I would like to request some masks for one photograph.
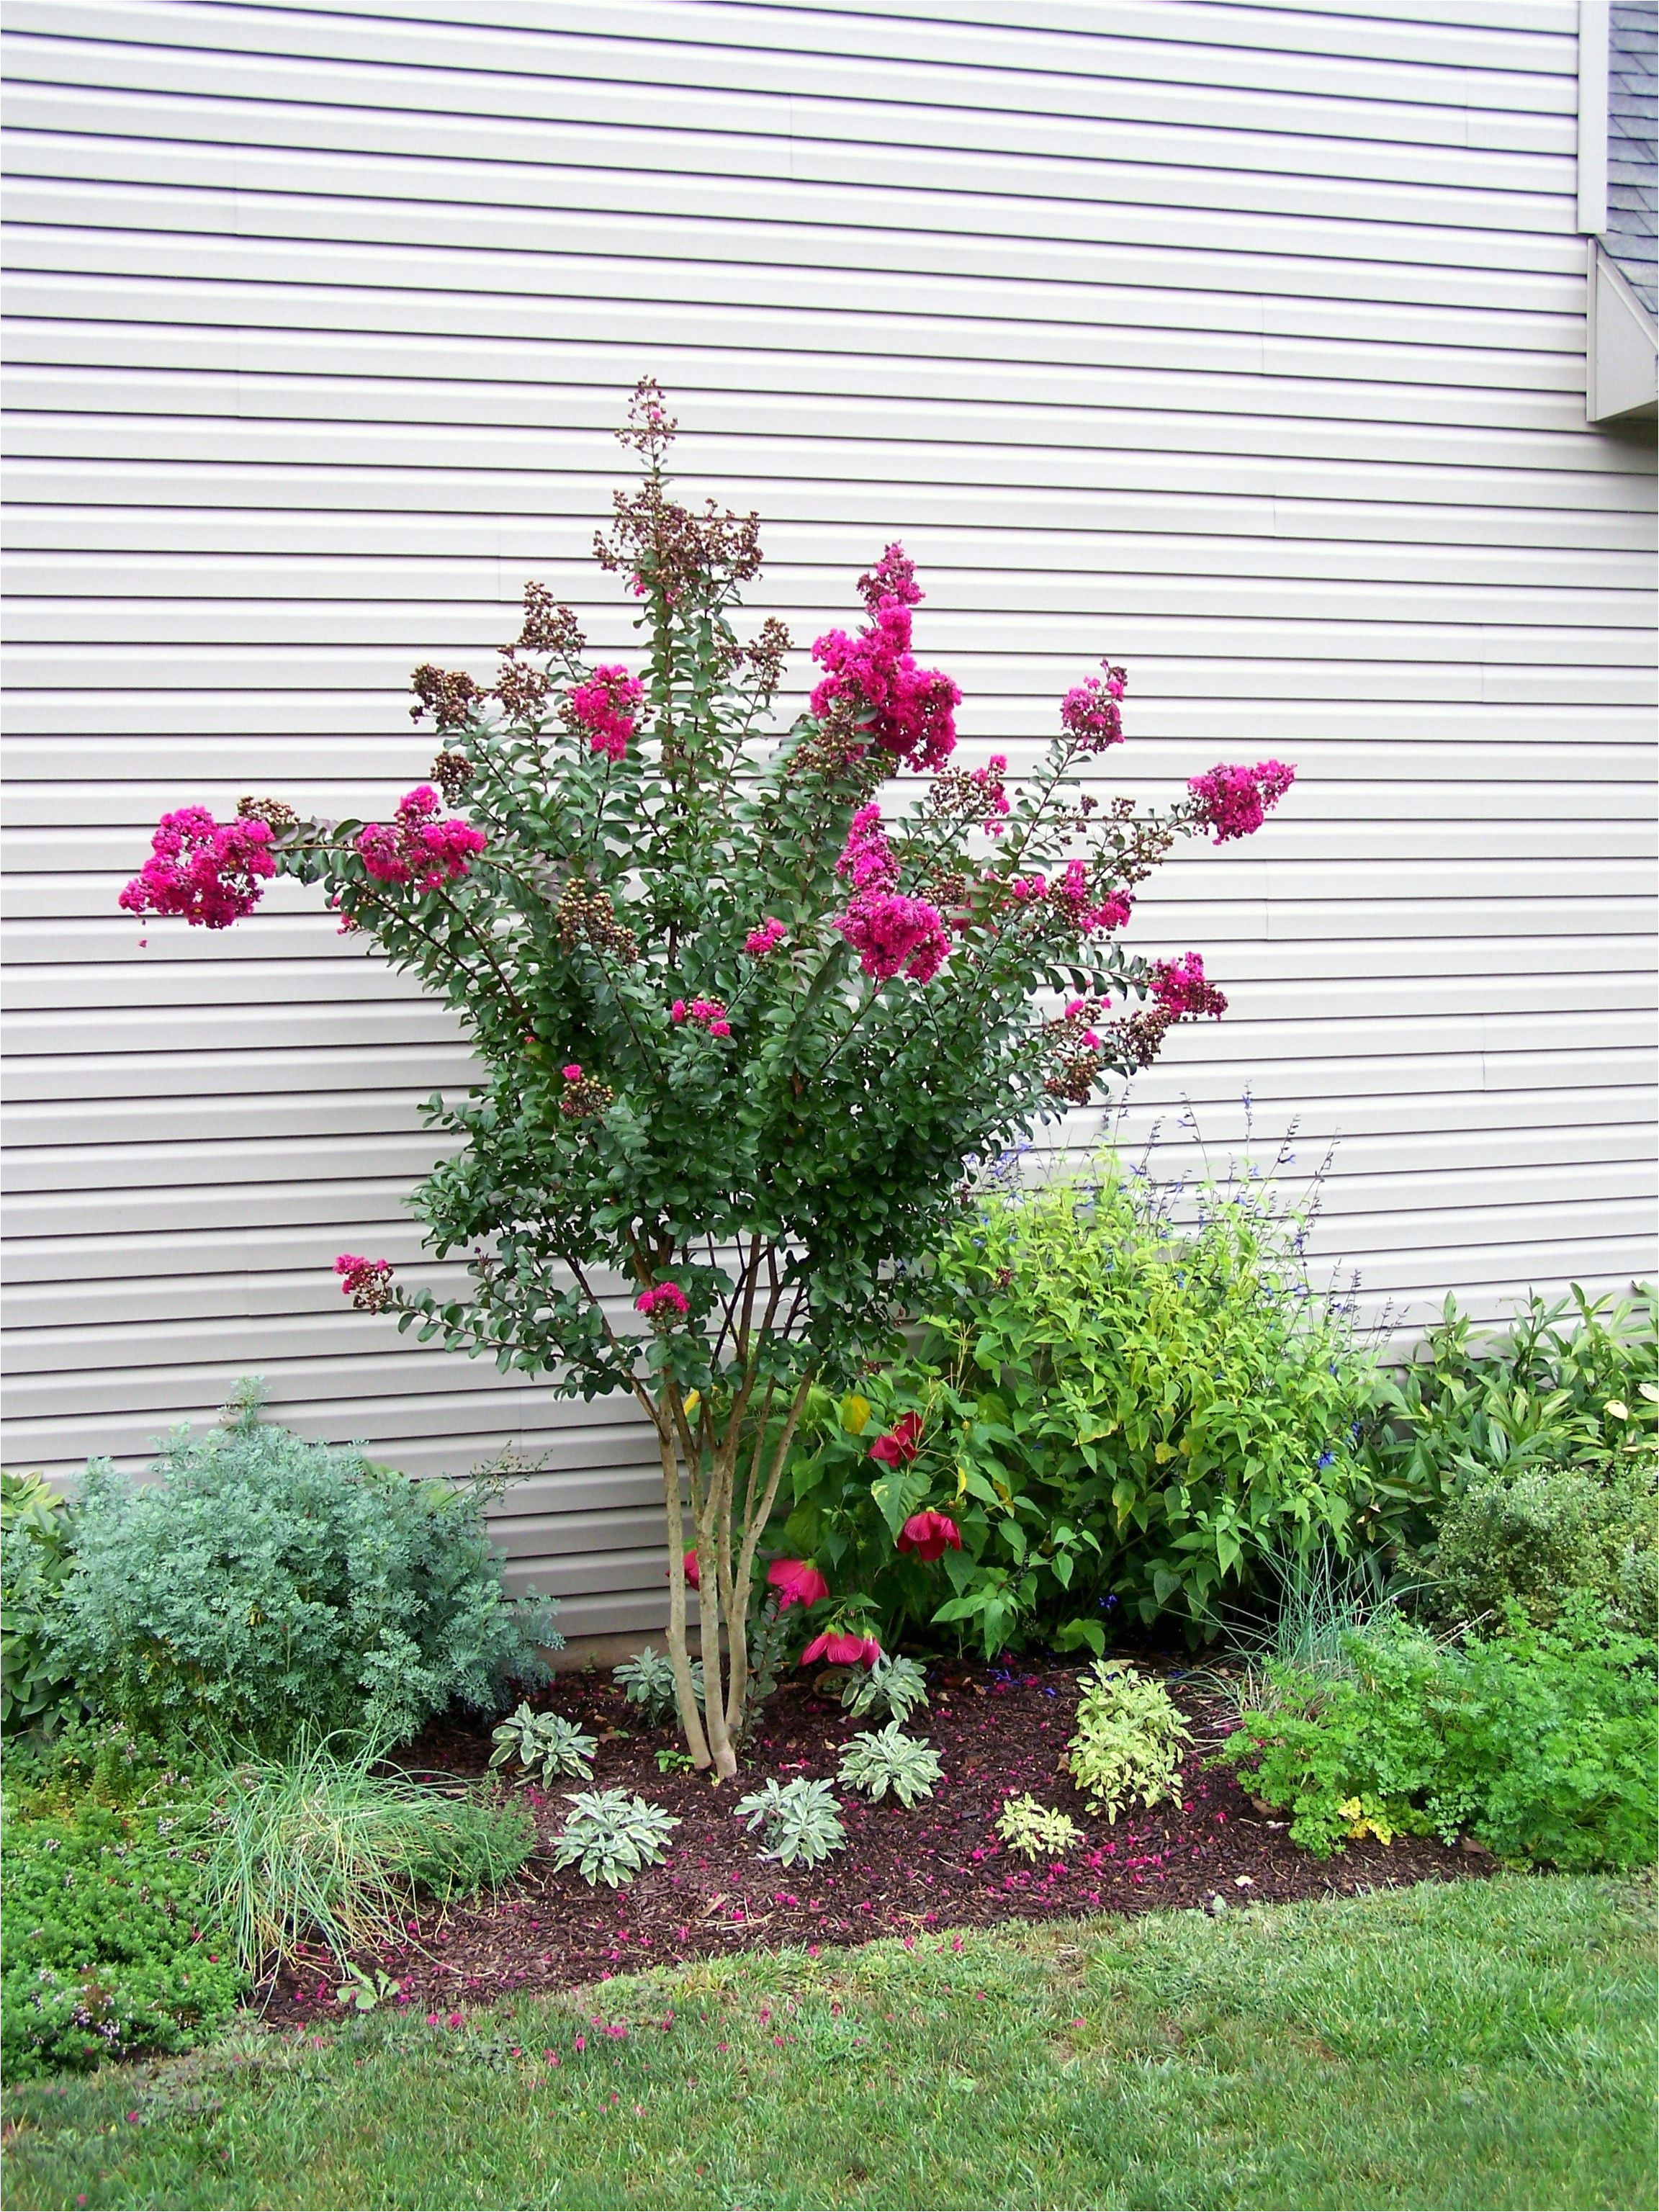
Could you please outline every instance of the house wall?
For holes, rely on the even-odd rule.
[[[1225,852],[1188,847],[1141,903],[1133,942],[1204,953],[1234,1001],[1225,1022],[1180,1034],[1129,1115],[1181,1146],[1185,1093],[1213,1151],[1239,1134],[1245,1090],[1271,1146],[1297,1116],[1299,1175],[1340,1135],[1321,1240],[1408,1325],[1453,1290],[1486,1312],[1528,1284],[1616,1285],[1652,1267],[1652,444],[1584,426],[1585,242],[1575,233],[1576,11],[1566,1],[1400,0],[1379,9],[972,0],[791,5],[556,0],[312,0],[303,9],[179,0],[13,0],[9,9],[10,640],[7,1464],[67,1471],[94,1449],[137,1465],[157,1429],[208,1411],[250,1370],[301,1429],[364,1437],[412,1470],[459,1469],[511,1439],[547,1457],[503,1510],[515,1573],[562,1593],[575,1632],[654,1620],[663,1580],[650,1452],[617,1401],[568,1410],[344,1308],[329,1270],[341,1249],[417,1258],[398,1200],[429,1156],[416,1102],[467,1073],[453,1023],[373,966],[291,885],[227,935],[137,926],[113,906],[162,809],[274,789],[319,811],[383,813],[432,751],[406,719],[408,670],[419,659],[487,670],[528,575],[580,603],[600,645],[626,653],[633,634],[584,550],[624,459],[609,434],[641,372],[672,393],[692,480],[764,516],[769,574],[755,601],[806,640],[847,614],[857,572],[901,534],[928,584],[917,645],[963,683],[964,757],[1030,754],[1062,690],[1106,651],[1131,667],[1130,742],[1110,764],[1126,787],[1164,798],[1219,758],[1295,760],[1300,781],[1267,835]]]

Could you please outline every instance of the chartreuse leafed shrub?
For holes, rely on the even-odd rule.
[[[1449,1842],[1466,1830],[1504,1859],[1577,1869],[1644,1865],[1654,1860],[1656,1691],[1653,1642],[1615,1630],[1590,1599],[1572,1598],[1554,1628],[1538,1629],[1512,1604],[1501,1632],[1449,1646],[1395,1617],[1347,1638],[1351,1673],[1337,1679],[1273,1668],[1272,1704],[1244,1716],[1218,1755],[1260,1800],[1291,1814],[1291,1837],[1324,1856],[1352,1835],[1437,1832]]]
[[[1177,1782],[1185,1746],[1191,1741],[1190,1732],[1163,1685],[1121,1662],[1097,1660],[1085,1674],[1065,1762],[1076,1786],[1094,1813],[1104,1812],[1111,1823],[1132,1802],[1146,1809],[1178,1797]]]
[[[822,1591],[805,1568],[784,1586],[761,1551],[801,1411],[816,1383],[842,1388],[890,1340],[914,1270],[945,1235],[966,1163],[1106,1092],[1153,1059],[1173,1024],[1219,1015],[1226,1005],[1196,952],[1149,960],[1121,942],[1137,892],[1179,840],[1249,836],[1293,783],[1286,763],[1221,764],[1191,777],[1171,806],[1101,793],[1102,756],[1124,737],[1125,672],[1106,663],[1052,708],[1052,741],[1017,779],[1002,757],[955,762],[957,685],[912,656],[917,572],[894,544],[856,580],[862,619],[813,642],[819,680],[788,729],[769,734],[791,641],[775,618],[740,636],[738,603],[762,568],[758,520],[674,497],[667,464],[677,428],[652,380],[638,386],[622,440],[643,465],[595,546],[640,634],[635,662],[593,662],[573,613],[532,583],[521,631],[488,689],[466,672],[419,666],[412,684],[441,750],[383,822],[304,818],[282,799],[248,795],[227,823],[193,805],[164,817],[123,906],[218,929],[249,915],[275,876],[318,886],[346,928],[455,1011],[477,1060],[477,1085],[429,1107],[447,1154],[411,1194],[430,1248],[463,1281],[448,1294],[395,1283],[386,1261],[339,1255],[341,1287],[359,1305],[569,1396],[629,1394],[658,1440],[669,1536],[669,1644],[680,1723],[694,1761],[730,1777],[749,1723],[750,1619],[772,1602],[764,1673],[811,1607],[808,1641],[875,1653],[857,1590]],[[690,1674],[685,1591],[696,1580],[706,1692],[700,1712]]]
[[[161,1763],[161,1753],[119,1730],[101,1734],[79,1724],[48,1749],[31,1756],[14,1747],[8,1759],[0,1851],[3,1952],[0,1960],[0,2066],[10,2081],[155,2051],[180,2051],[210,2038],[234,2011],[247,1984],[232,1940],[213,1917],[204,1871],[210,1804],[193,1775]]]
[[[0,1729],[8,1735],[24,1729],[46,1738],[82,1711],[83,1703],[56,1637],[64,1587],[72,1558],[73,1537],[68,1510],[40,1475],[0,1474]]]
[[[1659,1322],[1653,1285],[1644,1285],[1632,1303],[1589,1298],[1575,1285],[1570,1299],[1550,1304],[1535,1292],[1506,1329],[1482,1331],[1450,1298],[1417,1355],[1400,1372],[1382,1374],[1364,1448],[1381,1498],[1416,1551],[1412,1567],[1433,1592],[1442,1576],[1439,1545],[1446,1542],[1444,1607],[1455,1613],[1483,1609],[1514,1595],[1540,1621],[1573,1586],[1593,1589],[1611,1606],[1652,1623],[1655,1431],[1659,1403]]]
[[[534,1844],[534,1820],[519,1803],[444,1796],[376,1770],[373,1744],[349,1745],[304,1734],[281,1757],[250,1758],[209,1780],[216,1808],[203,1875],[208,1912],[228,1931],[243,1964],[256,1972],[291,1955],[296,1945],[321,1940],[343,1964],[356,1949],[401,1942],[406,1917],[420,1892],[443,1902],[500,1884],[518,1871]]]
[[[839,1402],[823,1393],[809,1407],[792,1472],[796,1504],[781,1540],[812,1553],[839,1582],[866,1591],[886,1632],[948,1625],[991,1654],[1025,1636],[1103,1652],[1112,1620],[1171,1618],[1194,1639],[1208,1636],[1273,1563],[1326,1553],[1358,1555],[1389,1534],[1373,1481],[1355,1450],[1359,1414],[1374,1389],[1374,1366],[1344,1304],[1314,1292],[1303,1259],[1308,1216],[1280,1206],[1268,1179],[1209,1185],[1184,1226],[1161,1191],[1108,1155],[1097,1181],[1057,1182],[1029,1193],[991,1188],[960,1218],[939,1251],[922,1353],[871,1378]]]
[[[556,1640],[545,1605],[507,1600],[483,1524],[480,1486],[416,1481],[368,1461],[359,1449],[310,1442],[258,1419],[258,1387],[245,1384],[216,1430],[198,1437],[180,1430],[161,1451],[153,1483],[137,1485],[98,1462],[88,1468],[76,1511],[77,1544],[55,1627],[56,1648],[89,1696],[111,1714],[161,1735],[211,1736],[277,1751],[305,1732],[362,1731],[385,1743],[405,1740],[453,1700],[497,1710],[509,1682],[546,1679],[536,1644]]]

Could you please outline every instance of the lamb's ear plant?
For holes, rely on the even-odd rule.
[[[559,1778],[591,1780],[597,1740],[563,1716],[550,1712],[536,1712],[526,1702],[491,1732],[495,1747],[489,1762],[492,1768],[516,1761],[531,1773],[539,1769],[543,1788],[550,1788]]]
[[[850,1674],[842,1692],[842,1704],[855,1718],[884,1713],[902,1725],[915,1710],[929,1703],[924,1669],[915,1661],[904,1656],[882,1656],[866,1672]]]
[[[571,1793],[568,1798],[574,1810],[556,1839],[553,1859],[556,1869],[575,1867],[591,1887],[603,1881],[612,1889],[631,1881],[640,1871],[665,1857],[667,1839],[680,1820],[641,1798],[618,1789],[597,1792]]]
[[[1076,1729],[1067,1747],[1066,1764],[1075,1784],[1093,1812],[1103,1812],[1112,1823],[1127,1806],[1137,1802],[1146,1810],[1178,1797],[1177,1782],[1185,1746],[1192,1735],[1164,1686],[1121,1662],[1097,1660],[1088,1671],[1077,1711]]]
[[[611,1670],[613,1681],[623,1690],[626,1702],[638,1708],[647,1723],[656,1727],[669,1719],[677,1709],[677,1695],[674,1669],[668,1657],[649,1645]],[[691,1662],[690,1673],[694,1697],[700,1711],[703,1705],[703,1677],[701,1660]]]
[[[843,1750],[838,1771],[840,1779],[878,1802],[890,1786],[896,1797],[907,1808],[933,1795],[933,1784],[939,1779],[943,1770],[939,1758],[925,1742],[905,1735],[896,1721],[877,1731],[864,1731],[852,1738]]]
[[[783,1785],[769,1777],[760,1790],[740,1798],[733,1811],[750,1832],[763,1828],[766,1850],[763,1855],[787,1865],[815,1866],[847,1844],[840,1805],[826,1782],[798,1777]]]
[[[523,626],[491,686],[428,665],[415,671],[416,715],[434,719],[441,750],[388,822],[303,818],[283,800],[250,795],[223,824],[197,806],[166,816],[123,905],[217,929],[249,913],[276,874],[319,885],[344,930],[428,985],[460,1018],[481,1073],[471,1092],[428,1103],[447,1155],[412,1194],[431,1251],[465,1279],[455,1295],[395,1285],[386,1260],[341,1254],[340,1285],[357,1305],[573,1397],[630,1393],[658,1442],[669,1544],[669,1646],[682,1730],[696,1760],[732,1776],[749,1705],[747,1635],[759,1553],[803,1408],[817,1377],[840,1383],[893,1334],[914,1275],[952,1220],[966,1165],[1151,1062],[1172,1024],[1222,1012],[1199,955],[1151,961],[1121,945],[1135,891],[1181,836],[1248,835],[1293,780],[1283,763],[1216,767],[1164,810],[1097,793],[1098,757],[1122,737],[1123,671],[1112,665],[1068,691],[1029,781],[1014,785],[1000,755],[969,770],[952,763],[957,686],[910,656],[916,571],[896,544],[858,581],[866,621],[817,639],[820,679],[787,732],[765,738],[790,641],[777,620],[740,639],[732,617],[761,564],[757,519],[675,501],[665,464],[677,427],[645,379],[621,436],[645,468],[595,545],[641,633],[636,667],[591,659],[574,616],[538,583],[527,587]],[[686,1589],[698,1587],[704,1710],[691,1680]],[[880,793],[902,769],[915,778],[886,817]]]

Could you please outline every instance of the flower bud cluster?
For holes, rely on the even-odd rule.
[[[514,647],[503,651],[494,695],[500,702],[510,724],[528,724],[541,721],[553,682],[547,673],[518,659]]]
[[[430,664],[422,664],[413,672],[410,688],[416,693],[419,703],[410,709],[410,720],[418,724],[428,712],[434,715],[439,731],[465,726],[473,718],[487,696],[465,671],[445,672]]]
[[[631,963],[638,956],[638,939],[617,919],[610,895],[576,876],[567,884],[558,901],[556,930],[561,946],[568,951],[580,941],[597,953]]]
[[[447,748],[436,754],[430,771],[431,780],[441,792],[447,804],[455,805],[472,781],[475,772],[474,764],[465,753]]]
[[[516,651],[574,660],[582,653],[586,641],[570,607],[556,601],[546,586],[532,580],[526,585],[524,596],[524,621],[515,647]]]
[[[1224,995],[1206,979],[1201,955],[1189,951],[1180,963],[1163,960],[1154,963],[1150,988],[1152,997],[1174,1018],[1207,1016],[1218,1018],[1226,1011],[1228,1002]]]
[[[579,1062],[567,1064],[561,1071],[564,1088],[559,1098],[559,1111],[567,1120],[587,1119],[604,1111],[614,1102],[615,1091],[597,1079],[586,1074]]]
[[[238,799],[235,812],[239,819],[264,822],[275,839],[290,836],[299,826],[300,818],[296,811],[284,802],[272,798],[246,796]]]

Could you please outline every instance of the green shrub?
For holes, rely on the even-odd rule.
[[[1247,1715],[1218,1755],[1266,1803],[1291,1812],[1291,1838],[1325,1856],[1352,1834],[1437,1833],[1449,1843],[1464,1828],[1506,1861],[1533,1861],[1573,1870],[1651,1863],[1655,1841],[1655,1681],[1651,1642],[1613,1630],[1599,1607],[1578,1596],[1553,1630],[1536,1629],[1512,1606],[1502,1634],[1469,1638],[1462,1649],[1437,1644],[1424,1632],[1397,1621],[1351,1636],[1352,1676],[1335,1680],[1277,1669],[1269,1707]]]
[[[1381,1375],[1364,1453],[1388,1512],[1418,1549],[1420,1564],[1431,1563],[1437,1525],[1446,1509],[1467,1489],[1495,1474],[1511,1480],[1530,1469],[1583,1468],[1601,1471],[1630,1462],[1651,1466],[1659,1367],[1654,1287],[1644,1285],[1632,1304],[1589,1298],[1575,1285],[1570,1299],[1550,1304],[1534,1292],[1507,1329],[1482,1333],[1450,1297],[1418,1355],[1399,1373]]]
[[[84,1709],[70,1668],[58,1645],[55,1634],[74,1539],[67,1510],[39,1474],[0,1474],[0,1728],[7,1735],[26,1729],[47,1738]]]
[[[1374,1368],[1344,1305],[1314,1292],[1303,1259],[1309,1214],[1284,1209],[1266,1179],[1206,1185],[1179,1227],[1176,1197],[1107,1159],[1095,1184],[1058,1182],[1026,1194],[985,1191],[938,1255],[921,1357],[905,1359],[838,1403],[822,1392],[810,1404],[792,1472],[796,1504],[781,1542],[867,1599],[886,1644],[927,1625],[951,1626],[990,1655],[1027,1635],[1103,1653],[1114,1620],[1174,1615],[1194,1640],[1216,1632],[1222,1610],[1248,1593],[1267,1557],[1380,1544],[1388,1532],[1356,1449],[1358,1416],[1374,1395]],[[949,1516],[962,1540],[932,1565],[897,1547],[906,1520],[926,1509]],[[871,1464],[872,1440],[891,1437],[907,1415],[919,1424],[917,1448],[886,1467]]]
[[[131,1738],[107,1741],[82,1728],[65,1736],[63,1757],[48,1762],[9,1756],[0,1871],[4,1896],[3,1955],[0,1959],[0,2063],[11,2081],[157,2051],[181,2051],[210,2038],[232,2014],[246,1984],[230,1941],[214,1929],[202,1868],[204,1802],[191,1778],[162,1767]]]
[[[208,1911],[228,1930],[242,1962],[254,1972],[292,1955],[298,1945],[320,1939],[342,1963],[356,1950],[398,1942],[417,1888],[446,1901],[506,1881],[523,1863],[534,1843],[534,1822],[521,1806],[451,1798],[374,1770],[372,1744],[343,1753],[331,1741],[302,1735],[284,1758],[247,1759],[210,1784],[216,1808],[204,1875]]]
[[[1191,1735],[1163,1685],[1120,1662],[1096,1660],[1085,1675],[1066,1763],[1075,1784],[1094,1813],[1104,1811],[1112,1823],[1127,1804],[1136,1801],[1146,1809],[1176,1798],[1183,1747]]]
[[[245,1386],[219,1428],[200,1437],[179,1431],[155,1463],[159,1482],[137,1486],[97,1462],[88,1468],[75,1515],[78,1548],[63,1591],[56,1645],[89,1695],[111,1713],[161,1735],[177,1732],[278,1749],[301,1735],[356,1729],[386,1742],[405,1740],[453,1699],[498,1710],[508,1681],[546,1679],[535,1643],[555,1641],[545,1605],[507,1601],[483,1525],[480,1486],[415,1481],[369,1462],[358,1449],[310,1442],[258,1419],[257,1387]]]
[[[1516,1601],[1536,1626],[1556,1621],[1575,1590],[1598,1597],[1620,1626],[1651,1632],[1656,1613],[1656,1485],[1653,1464],[1627,1458],[1564,1466],[1540,1461],[1476,1474],[1454,1494],[1420,1569],[1425,1603],[1442,1618],[1469,1621],[1501,1615],[1507,1602]]]

